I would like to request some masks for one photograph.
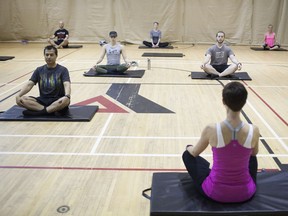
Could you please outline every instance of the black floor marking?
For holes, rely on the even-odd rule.
[[[21,91],[19,90],[13,93],[1,100],[0,99],[0,103],[11,97]]]
[[[58,213],[67,213],[70,209],[70,207],[66,205],[65,205],[58,207],[57,210]]]
[[[137,113],[174,113],[174,112],[150,100],[138,94],[140,88],[140,84],[112,84],[106,94],[118,101],[122,104],[129,108]]]

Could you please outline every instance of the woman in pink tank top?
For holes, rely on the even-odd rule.
[[[222,92],[222,100],[226,110],[226,119],[221,123],[207,125],[202,132],[200,139],[195,146],[188,145],[185,152],[183,153],[182,158],[187,170],[193,181],[195,188],[205,197],[212,200],[224,203],[234,203],[247,201],[252,198],[256,191],[256,181],[258,164],[256,156],[258,152],[258,145],[260,133],[258,127],[242,122],[240,116],[242,108],[245,104],[247,99],[247,89],[239,82],[231,82],[226,85]],[[210,144],[213,154],[213,165],[210,170],[210,163],[200,155]]]
[[[269,24],[268,26],[268,30],[265,34],[264,36],[264,40],[263,49],[266,50],[273,50],[278,49],[280,48],[280,44],[276,41],[276,35],[274,31],[273,33],[273,25]]]

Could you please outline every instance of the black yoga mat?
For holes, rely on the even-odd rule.
[[[208,75],[207,73],[203,72],[191,72],[191,78],[194,79],[198,79],[215,80],[249,80],[251,81],[252,79],[248,74],[247,72],[237,72],[231,75],[224,77],[219,77],[215,75]]]
[[[251,47],[249,48],[255,51],[288,51],[288,50],[280,47],[280,48],[272,50],[264,49],[260,47]]]
[[[137,48],[142,49],[174,49],[174,47],[173,46],[159,47],[154,47],[156,48],[145,46],[140,46]]]
[[[184,56],[183,53],[148,53],[146,52],[142,54],[142,57],[182,57]]]
[[[83,75],[87,77],[115,77],[132,78],[140,78],[144,75],[145,71],[146,70],[127,70],[124,74],[110,73],[104,74],[98,73],[100,74],[95,74],[95,72],[94,71],[90,69],[88,72],[84,72],[84,74]]]
[[[0,56],[0,61],[3,61],[10,60],[16,57],[12,56]]]
[[[66,49],[73,48],[71,49],[76,48],[81,48],[84,46],[82,45],[70,45],[69,43],[68,47],[64,47],[62,48]]]
[[[8,110],[0,114],[0,121],[90,121],[98,110],[98,106],[70,106],[68,111],[63,114],[57,114],[38,116],[24,116],[22,113],[25,109],[16,105],[14,106]]]
[[[171,215],[175,216],[184,215],[216,215],[220,216],[233,215],[254,215],[288,215],[287,201],[288,193],[288,172],[261,172],[257,174],[257,191],[254,197],[249,201],[242,203],[227,203],[223,204],[206,199],[196,191],[193,183],[188,173],[177,173],[173,172],[167,173],[153,173],[152,183],[150,205],[150,216]]]

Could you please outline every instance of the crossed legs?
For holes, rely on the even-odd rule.
[[[68,47],[68,44],[70,42],[66,39],[65,38],[62,42],[54,41],[54,40],[49,38],[48,41],[48,43],[55,47],[55,48],[59,48]]]
[[[227,76],[233,74],[238,68],[236,64],[224,65],[219,65],[214,66],[214,65],[207,64],[202,68],[207,74],[211,74],[216,75],[220,77]]]
[[[29,114],[33,115],[34,113],[35,115],[39,114],[39,115],[52,113],[63,110],[64,109],[69,106],[70,102],[70,100],[68,97],[64,96],[51,103],[51,104],[46,106],[38,100],[36,98],[29,96],[22,96],[17,104],[22,107],[26,108],[28,110],[27,114],[31,113]]]
[[[127,64],[123,64],[119,65],[98,65],[96,68],[96,73],[99,74],[108,74],[106,73],[114,74],[112,73],[118,74],[122,74],[129,69],[130,66]]]

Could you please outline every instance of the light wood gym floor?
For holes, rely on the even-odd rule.
[[[221,100],[222,85],[231,81],[195,80],[189,76],[191,71],[199,71],[206,51],[210,45],[174,45],[174,49],[160,49],[153,52],[176,52],[185,54],[184,58],[151,58],[151,70],[147,70],[147,59],[140,56],[145,52],[153,51],[145,49],[138,49],[138,45],[126,45],[128,58],[138,62],[139,66],[131,69],[146,69],[143,78],[110,78],[84,77],[83,72],[88,70],[98,59],[101,46],[97,44],[84,44],[82,49],[60,49],[57,62],[69,68],[72,84],[71,105],[95,97],[101,96],[124,109],[127,113],[115,113],[108,110],[100,103],[92,103],[99,105],[100,109],[90,122],[10,122],[0,121],[0,215],[19,216],[59,215],[100,216],[145,216],[149,215],[150,205],[149,200],[141,196],[142,190],[151,186],[153,172],[185,172],[181,156],[187,144],[195,144],[206,124],[223,120],[226,116]],[[259,126],[261,134],[258,160],[260,169],[277,169],[288,170],[288,52],[253,51],[247,46],[231,46],[238,59],[243,63],[243,71],[247,71],[253,81],[241,81],[248,89],[248,100],[243,110],[245,114],[243,119]],[[0,43],[0,56],[15,56],[14,60],[0,61],[0,111],[4,111],[15,105],[15,95],[21,87],[30,77],[35,68],[44,64],[43,49],[46,44],[34,43],[25,44],[15,43]],[[137,113],[105,94],[113,83],[140,84],[139,95],[174,112],[172,113]],[[57,209],[62,206],[69,206],[70,210],[65,213],[58,213]],[[211,150],[207,149],[203,154],[211,162]],[[38,87],[34,87],[30,95],[38,95]]]

